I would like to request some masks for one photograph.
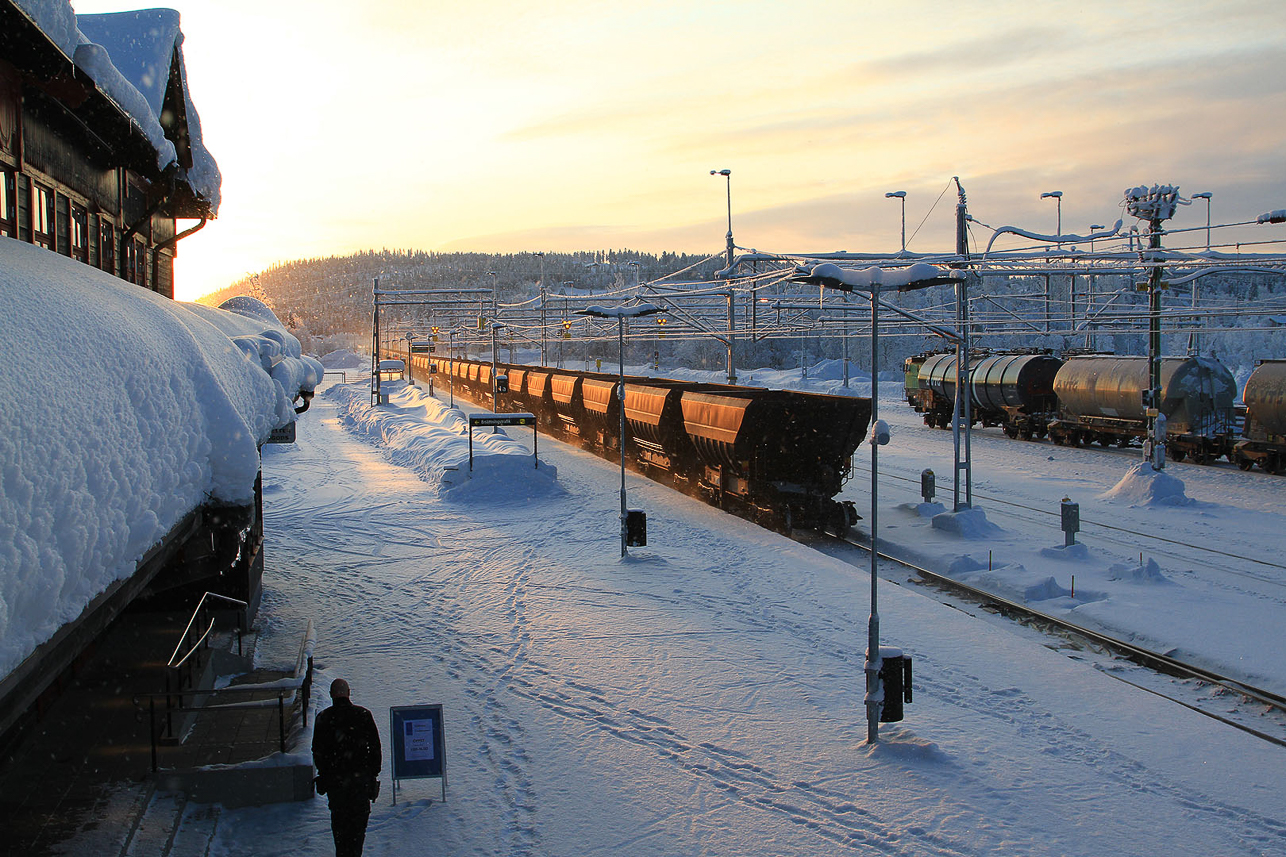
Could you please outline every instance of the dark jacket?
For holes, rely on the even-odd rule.
[[[318,773],[319,792],[325,790],[333,795],[368,796],[372,799],[382,764],[380,739],[373,717],[367,709],[353,704],[348,699],[338,698],[331,707],[318,713],[314,728],[313,757]]]

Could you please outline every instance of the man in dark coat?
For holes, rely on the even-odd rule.
[[[328,796],[337,857],[361,857],[371,802],[377,797],[382,759],[379,735],[370,711],[351,702],[349,685],[342,679],[335,679],[329,688],[333,706],[318,713],[314,727],[313,758],[318,772],[317,792]]]

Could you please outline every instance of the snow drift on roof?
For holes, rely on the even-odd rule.
[[[45,249],[0,237],[0,361],[7,381],[0,387],[0,676],[8,673],[111,584],[132,574],[139,559],[191,510],[209,501],[249,504],[259,466],[258,444],[276,427],[295,420],[291,399],[321,381],[321,364],[300,355],[298,340],[258,313],[242,314],[173,301]]]
[[[181,46],[183,41],[179,12],[165,8],[106,14],[77,16],[68,0],[15,0],[16,4],[77,67],[84,71],[116,106],[135,123],[156,151],[158,171],[179,160],[174,145],[166,136],[159,121],[176,51],[193,165],[185,175],[195,194],[210,203],[211,213],[216,215],[221,199],[221,176],[216,163],[204,144],[199,116],[191,99]]]
[[[115,13],[76,16],[76,21],[84,40],[102,48],[109,58],[108,62],[141,98],[140,103],[127,92],[116,94],[117,84],[107,93],[148,131],[149,137],[161,127],[159,123],[176,51],[193,164],[188,173],[189,182],[198,195],[210,202],[213,213],[217,213],[220,197],[221,177],[216,163],[204,145],[198,113],[190,97],[184,60],[181,47],[184,40],[178,12],[170,9],[148,9]],[[111,73],[96,66],[94,71],[87,67],[88,57],[82,63],[81,46],[77,52],[76,63],[94,77],[101,87],[114,77]],[[160,153],[163,145],[155,143]]]

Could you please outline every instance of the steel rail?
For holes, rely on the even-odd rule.
[[[1182,678],[1194,679],[1222,687],[1247,699],[1286,713],[1286,697],[1169,656],[1149,650],[1098,631],[1087,628],[932,571],[902,558],[878,551],[876,556],[911,570],[930,583],[965,596],[985,607],[991,607],[1009,618],[1020,617],[1035,625],[1043,625],[1068,635],[1080,638],[1156,672]],[[1141,687],[1149,692],[1278,746],[1286,747],[1286,738],[1279,738],[1150,688]],[[870,546],[846,537],[839,541],[869,551]],[[1138,688],[1137,684],[1098,667],[1106,675]]]

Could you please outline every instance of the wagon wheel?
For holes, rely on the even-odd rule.
[[[1031,441],[1033,438],[1033,429],[1025,427],[1020,430],[1019,434],[1024,441]]]
[[[1004,434],[1011,439],[1017,438],[1020,432],[1018,427],[1011,423],[1005,423],[1003,427]],[[1026,433],[1030,436],[1030,431]]]
[[[1244,457],[1237,457],[1236,462],[1239,469],[1243,471],[1250,471],[1254,466],[1254,462],[1252,459]]]
[[[1186,452],[1181,448],[1173,448],[1168,450],[1170,459],[1176,462],[1182,462],[1186,456]]]
[[[839,539],[844,539],[848,533],[849,529],[848,517],[845,507],[839,503],[833,503],[830,515],[832,520],[834,535]]]

